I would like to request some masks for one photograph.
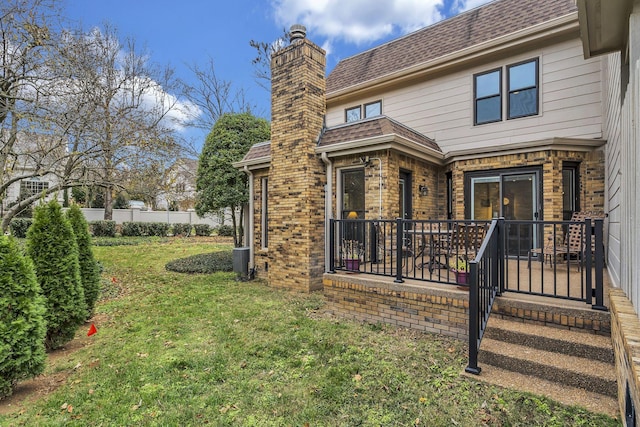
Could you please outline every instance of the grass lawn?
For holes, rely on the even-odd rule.
[[[77,333],[88,343],[79,350],[49,365],[47,374],[67,373],[61,387],[14,413],[0,416],[0,425],[57,426],[67,425],[92,426],[152,425],[165,426],[365,426],[584,425],[595,426],[618,425],[616,420],[535,396],[479,383],[460,375],[466,362],[465,343],[448,338],[378,325],[368,325],[320,316],[324,302],[322,294],[297,294],[269,289],[264,282],[236,282],[232,273],[193,275],[165,272],[166,261],[206,252],[231,248],[226,244],[206,243],[193,239],[181,239],[130,246],[95,247],[95,254],[104,266],[103,280],[104,296],[96,309],[97,334],[87,339],[85,327]]]

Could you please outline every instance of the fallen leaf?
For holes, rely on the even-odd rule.
[[[95,393],[94,389],[89,389],[88,393],[91,395]]]
[[[67,409],[68,405],[69,404],[65,402],[63,405],[61,405],[60,409],[64,409],[63,410]]]
[[[137,353],[137,356],[141,358],[146,358],[150,355],[147,353]]]
[[[67,408],[66,407],[68,413],[72,413],[73,411],[73,407],[72,405],[68,405]]]
[[[357,382],[361,381],[362,377],[360,374],[355,374],[353,378],[353,379]]]
[[[76,370],[80,368],[81,366],[82,368],[82,365],[79,361],[74,367],[73,369]]]

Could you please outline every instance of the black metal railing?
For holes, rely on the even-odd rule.
[[[424,220],[345,220],[330,221],[330,272],[349,271],[392,277],[397,283],[408,279],[449,284],[465,284],[467,279],[455,271],[458,261],[469,271],[469,262],[476,257],[482,241],[475,240],[485,235],[490,223],[486,221]],[[525,221],[505,220],[499,243],[501,250],[501,267],[503,271],[503,291],[582,301],[596,309],[604,309],[604,264],[603,219],[578,221]],[[473,230],[461,235],[460,229]]]
[[[504,248],[503,242],[504,219],[493,220],[485,239],[475,259],[470,262],[469,309],[468,364],[464,371],[478,375],[482,369],[478,366],[478,352],[495,298],[499,295],[504,287],[504,257],[502,252]]]

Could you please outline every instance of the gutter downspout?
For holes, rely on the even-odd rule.
[[[254,184],[253,173],[249,170],[247,165],[245,165],[243,170],[248,177],[249,183],[249,205],[248,226],[246,227],[248,231],[246,239],[247,239],[246,243],[249,248],[249,270],[251,271],[254,267]]]
[[[327,174],[327,183],[325,187],[325,271],[329,271],[330,260],[329,255],[330,249],[329,245],[330,221],[333,217],[332,203],[333,173],[333,165],[326,152],[321,152],[321,159],[326,166]]]

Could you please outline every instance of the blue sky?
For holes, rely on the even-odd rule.
[[[254,71],[251,61],[255,56],[255,51],[249,44],[250,40],[272,42],[294,23],[301,23],[307,27],[307,37],[327,50],[327,74],[342,59],[484,3],[489,0],[222,0],[65,0],[65,15],[88,29],[108,23],[115,27],[122,38],[133,37],[138,45],[146,47],[151,56],[150,60],[160,65],[172,65],[178,77],[189,80],[188,64],[204,66],[209,57],[213,58],[218,78],[231,82],[236,89],[243,89],[249,102],[256,107],[253,113],[270,120],[270,94],[255,82]],[[191,138],[204,140],[205,132],[188,132]]]

